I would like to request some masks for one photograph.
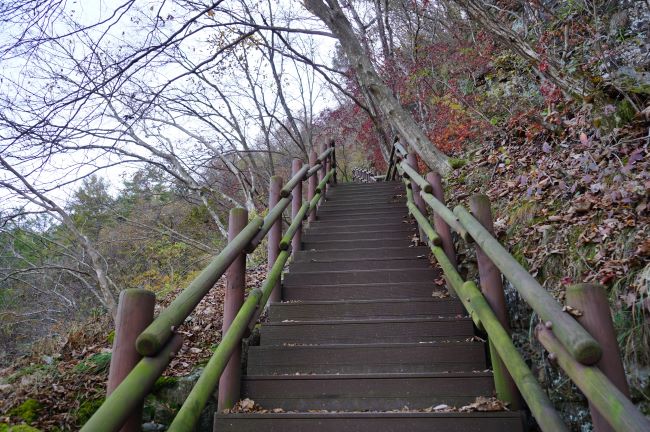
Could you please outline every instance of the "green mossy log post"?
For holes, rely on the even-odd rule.
[[[553,331],[575,359],[584,364],[594,364],[601,358],[602,352],[601,347],[595,339],[567,313],[562,310],[561,306],[505,249],[468,211],[458,205],[454,210],[463,225],[486,254],[518,291],[523,298],[539,316],[542,320],[552,326]]]
[[[603,286],[595,284],[576,284],[568,287],[566,291],[566,304],[582,313],[575,319],[596,339],[603,349],[603,355],[595,366],[629,399],[630,393],[622,362],[615,332],[611,317],[611,313],[605,289]],[[608,432],[614,430],[609,423],[598,410],[590,400],[589,402],[594,432]]]
[[[650,422],[624,394],[595,366],[586,366],[578,362],[565,348],[555,336],[551,330],[541,324],[536,327],[536,336],[548,352],[553,354],[558,364],[588,399],[590,403],[612,427],[616,432],[629,432],[650,431]]]
[[[450,226],[445,221],[445,219],[432,208],[433,212],[434,226],[436,231],[440,236],[443,248],[453,266],[457,269],[457,261],[456,252],[451,233]],[[431,187],[430,194],[447,209],[445,202],[444,191],[441,178],[439,174],[434,172],[429,172],[426,177],[427,182]]]
[[[291,244],[292,249],[292,253],[300,249],[301,245],[295,245],[296,238],[300,238],[300,230],[303,222],[310,208],[310,202],[304,202],[298,211],[293,217],[292,221],[285,234],[279,244],[279,249],[282,251],[288,250]]]
[[[494,264],[478,245],[475,245],[481,290],[486,299],[505,331],[510,334],[509,323],[501,274]],[[498,398],[508,403],[510,408],[516,410],[521,409],[521,402],[519,393],[515,384],[497,352],[492,342],[488,340],[494,380]],[[470,197],[470,209],[476,218],[490,234],[494,236],[491,207],[489,199],[486,195],[477,194]]]
[[[293,194],[294,189],[297,187],[301,187],[309,169],[307,165],[303,166],[301,159],[292,159],[292,176],[288,182],[284,185],[280,191],[280,197],[285,198]],[[297,169],[295,167],[298,161],[299,165]]]
[[[301,181],[296,184],[292,191],[292,221],[294,221],[304,207],[303,200],[302,178]],[[302,221],[304,217],[304,214],[299,218],[297,227],[295,233],[291,233],[292,239],[291,243],[293,254],[301,249],[302,239]],[[292,160],[292,174],[296,177],[302,172],[306,173],[309,167],[303,164],[302,160],[296,158]],[[282,239],[279,246],[282,250]]]
[[[485,298],[472,281],[464,282],[454,266],[452,266],[444,250],[438,246],[431,246],[432,251],[444,273],[449,285],[453,288],[477,327],[488,334],[492,344],[500,357],[504,359],[504,363],[528,405],[532,413],[544,431],[567,431],[566,427],[541,387],[515,347],[508,332],[504,329]],[[411,192],[407,188],[407,193]]]
[[[263,221],[263,223],[258,232],[250,242],[245,249],[245,253],[252,253],[261,243],[266,236],[273,228],[278,221],[281,220],[284,210],[288,207],[292,200],[292,196],[279,199],[275,205],[270,209]]]
[[[176,298],[154,321],[137,339],[136,346],[139,353],[146,356],[155,355],[170,338],[174,329],[184,322],[205,295],[250,242],[260,229],[263,223],[262,218],[256,217],[241,232],[234,241],[228,244],[197,277],[190,284],[186,289],[179,294]]]
[[[423,178],[417,173],[417,158],[415,153],[412,152],[407,155],[406,161],[403,165],[403,175],[408,176],[411,181],[411,185],[413,193],[413,202],[422,215],[427,215],[427,210],[424,202],[420,194],[421,186],[427,183],[418,181]],[[426,236],[421,226],[419,227],[419,235],[421,239],[425,240]]]
[[[222,335],[226,334],[242,305],[244,301],[246,280],[245,276],[246,268],[246,254],[242,252],[229,267],[226,273],[226,283],[224,301],[224,308],[222,328]],[[233,350],[228,363],[219,381],[218,396],[218,411],[232,408],[239,398],[241,379],[241,345]],[[248,212],[242,208],[234,208],[229,212],[228,241],[232,242],[246,225],[248,218]]]
[[[424,241],[427,237],[432,244],[438,246],[441,244],[440,238],[428,222],[426,218],[417,208],[413,202],[407,201],[407,206],[411,214],[416,220],[420,228],[424,233],[426,237],[422,239]]]
[[[411,180],[419,187],[419,189],[424,191],[427,193],[432,193],[432,186],[423,178],[419,174],[416,170],[417,164],[415,167],[411,164],[416,162],[409,159],[416,159],[414,154],[411,152],[407,158],[407,163],[402,164],[403,171],[403,175]]]
[[[267,271],[271,270],[280,251],[278,246],[282,236],[282,213],[281,211],[269,231],[267,241],[267,254],[268,252]],[[282,187],[283,181],[282,177],[278,176],[274,176],[270,178],[268,208],[273,209],[280,200],[280,191]],[[270,298],[270,302],[280,302],[282,297],[281,290],[279,282],[272,290]]]
[[[310,203],[314,197],[316,193],[316,188],[318,181],[315,173],[310,175],[308,179],[308,187],[307,199]],[[315,151],[311,151],[309,157],[309,161],[310,171],[318,166],[317,157]],[[308,222],[312,222],[316,220],[316,216],[315,212],[309,212]]]
[[[127,376],[113,391],[99,408],[82,428],[80,432],[113,432],[119,430],[135,409],[143,403],[144,399],[153,387],[156,381],[182,346],[182,337],[176,333],[159,351],[155,357],[143,357]]]
[[[112,393],[142,358],[135,348],[135,343],[138,336],[153,320],[155,301],[155,296],[153,292],[142,289],[127,289],[120,292],[117,313],[115,321],[115,332],[107,388],[107,397]],[[139,432],[142,427],[142,402],[134,408],[119,431],[123,432]]]
[[[231,325],[205,367],[201,375],[169,427],[167,432],[183,432],[192,431],[208,400],[214,392],[220,377],[227,364],[234,349],[241,345],[241,339],[248,330],[248,325],[251,318],[259,306],[262,293],[261,289],[253,289],[237,314]]]

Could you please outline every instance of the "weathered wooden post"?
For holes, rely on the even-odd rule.
[[[308,198],[309,203],[314,198],[317,185],[317,175],[315,174],[308,179]],[[309,156],[309,164],[310,168],[316,166],[317,162],[317,154],[312,150]],[[316,220],[316,213],[317,212],[313,211],[309,213],[308,221],[311,222]]]
[[[282,218],[280,217],[273,225],[268,233],[267,244],[267,268],[269,272],[274,264],[280,251],[278,246],[282,236]],[[277,204],[280,199],[280,194],[283,183],[283,178],[279,176],[273,176],[270,180],[269,191],[268,210],[272,209]],[[280,285],[278,282],[273,289],[269,298],[269,302],[277,302],[281,301],[281,292]]]
[[[330,143],[330,147],[333,149],[331,155],[331,159],[332,163],[331,166],[334,170],[334,172],[332,178],[332,182],[333,184],[337,184],[337,170],[336,151],[335,142],[333,139]]]
[[[325,176],[327,171],[328,158],[326,157],[325,159],[320,162],[321,166],[322,167],[318,170],[317,185],[318,183],[319,185]],[[321,193],[319,201],[319,206],[323,201],[326,194],[327,186],[325,186],[321,192]],[[321,153],[327,149],[326,145],[322,143],[321,148]]]
[[[508,315],[505,300],[501,274],[498,269],[480,247],[476,245],[476,251],[481,289],[488,303],[506,332],[510,333]],[[492,364],[495,387],[499,399],[509,403],[510,409],[517,410],[521,408],[521,396],[514,381],[498,354],[492,343],[489,343],[490,356]],[[485,228],[490,234],[494,236],[493,220],[489,198],[481,194],[477,194],[470,197],[470,208],[474,216]]]
[[[155,293],[142,289],[127,289],[120,292],[116,319],[116,323],[107,388],[107,395],[110,395],[129,373],[142,357],[135,348],[135,342],[140,333],[152,322],[155,302]],[[120,430],[122,432],[131,432],[142,431],[142,413],[143,403],[141,403],[128,418]]]
[[[227,269],[222,330],[222,335],[225,335],[244,301],[245,287],[246,253],[242,252]],[[218,393],[218,411],[232,408],[239,398],[240,394],[241,370],[241,344],[233,352],[219,380]],[[232,241],[248,223],[248,211],[242,208],[233,208],[229,213],[228,242]]]
[[[442,243],[442,246],[448,258],[455,268],[457,268],[457,264],[456,253],[452,238],[450,227],[439,215],[434,212],[434,227],[440,238]],[[444,190],[442,186],[441,176],[435,172],[431,172],[427,174],[426,179],[432,186],[432,195],[443,204],[445,204]]]
[[[568,287],[566,291],[566,304],[582,313],[576,319],[596,340],[602,348],[603,352],[601,359],[595,364],[612,383],[628,398],[630,398],[630,391],[621,359],[608,301],[604,287],[596,284],[576,284]],[[597,409],[590,402],[590,410],[592,418],[594,432],[608,432],[614,430]]]
[[[292,221],[296,218],[303,203],[302,180],[296,184],[296,185],[292,191],[292,210],[291,217]],[[302,227],[302,223],[292,238],[292,255],[295,256],[295,253],[300,250],[301,246]],[[302,160],[295,158],[292,162],[292,176],[295,176],[299,172],[303,165]]]

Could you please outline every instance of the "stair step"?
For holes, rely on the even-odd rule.
[[[389,216],[383,215],[379,216],[365,215],[362,217],[351,218],[347,217],[333,218],[329,217],[322,219],[317,216],[316,222],[325,226],[349,226],[353,225],[357,226],[362,225],[370,225],[403,224],[412,224],[406,215],[402,216],[396,215]]]
[[[396,223],[381,225],[371,224],[373,225],[340,226],[333,224],[329,226],[323,225],[315,225],[313,224],[305,230],[303,237],[314,234],[317,235],[333,236],[345,234],[356,234],[361,235],[367,233],[379,232],[390,233],[412,234],[416,232],[414,225],[406,224],[401,221]]]
[[[300,344],[369,343],[424,342],[439,340],[463,340],[473,337],[474,328],[471,319],[465,317],[461,318],[451,317],[437,317],[429,318],[358,319],[344,320],[306,321],[273,322],[265,323],[261,328],[261,345]]]
[[[399,194],[382,194],[372,197],[353,197],[355,196],[345,197],[342,196],[337,198],[327,197],[324,205],[337,207],[340,206],[364,206],[385,205],[389,204],[406,206],[406,196]]]
[[[349,212],[366,211],[379,211],[399,209],[403,210],[407,208],[405,200],[400,200],[400,202],[390,202],[393,200],[387,200],[383,199],[370,202],[364,202],[352,201],[344,203],[340,203],[338,200],[328,201],[320,207],[318,211],[340,211],[344,212],[349,211]]]
[[[433,431],[456,432],[523,432],[525,416],[521,411],[504,411],[502,412],[439,413],[411,412],[383,412],[363,413],[357,412],[305,413],[255,414],[216,414],[214,432],[333,432],[429,432]]]
[[[314,233],[310,231],[303,236],[303,242],[333,241],[340,240],[370,240],[393,239],[410,239],[415,230],[410,231],[399,230],[401,231],[367,231],[352,233],[348,232],[344,233],[339,233],[332,229],[329,233]]]
[[[338,191],[359,190],[378,190],[382,189],[399,187],[404,188],[403,182],[399,181],[391,181],[387,182],[383,182],[361,183],[350,182],[346,183],[338,183],[331,188]]]
[[[319,221],[311,223],[305,230],[305,235],[313,233],[318,234],[327,234],[369,232],[375,231],[394,232],[415,232],[416,228],[414,224],[407,223],[405,218],[395,220],[383,220],[379,223],[374,222],[357,224],[340,224],[334,221],[330,222]]]
[[[336,209],[331,210],[325,209],[318,209],[317,214],[317,219],[323,221],[337,219],[351,220],[352,219],[394,218],[397,220],[406,218],[408,214],[408,210],[406,206],[401,206],[387,209],[385,208],[374,210],[367,208],[352,211]]]
[[[427,269],[431,268],[431,264],[427,258],[411,258],[409,259],[391,259],[383,260],[379,259],[361,260],[318,261],[302,262],[295,262],[290,265],[289,269],[289,273],[321,272],[333,269],[340,271],[375,270],[396,269]]]
[[[434,284],[429,282],[423,283],[406,282],[404,283],[384,283],[360,284],[316,285],[282,286],[282,297],[286,301],[339,300],[364,300],[387,299],[414,298],[431,297],[434,292],[446,292],[446,288],[442,287],[438,287]]]
[[[425,246],[403,248],[405,247],[368,248],[359,248],[340,250],[342,249],[322,250],[307,250],[297,251],[293,258],[293,262],[300,262],[318,260],[335,260],[364,259],[399,259],[403,258],[410,259],[416,259],[420,257],[428,257],[430,252],[429,248]]]
[[[269,321],[298,320],[303,321],[310,320],[359,319],[382,319],[405,317],[414,318],[418,317],[451,316],[464,315],[465,312],[461,302],[455,299],[439,299],[427,297],[423,298],[410,298],[367,300],[325,301],[304,301],[273,303],[269,309]]]
[[[432,282],[440,276],[440,271],[432,268],[421,268],[417,269],[404,269],[364,270],[327,271],[309,272],[293,272],[285,274],[284,279],[284,286],[317,285],[324,284],[328,285],[337,284],[359,284],[382,283],[426,282]]]
[[[410,238],[399,238],[397,239],[388,239],[384,240],[380,239],[358,240],[342,240],[320,241],[315,241],[303,242],[303,246],[304,250],[318,250],[341,249],[359,249],[370,248],[393,247],[398,247],[407,248],[413,244]]]
[[[334,375],[249,376],[243,377],[241,390],[242,398],[250,398],[264,408],[281,408],[285,410],[345,410],[352,411],[375,410],[394,410],[406,407],[410,409],[422,409],[440,404],[446,404],[450,406],[462,406],[473,402],[477,396],[490,396],[493,392],[492,374],[485,372],[454,372],[448,373],[396,374]]]
[[[478,342],[456,342],[449,342],[377,344],[300,346],[249,346],[247,369],[248,375],[307,374],[353,374],[441,372],[482,370],[486,368],[484,343]]]

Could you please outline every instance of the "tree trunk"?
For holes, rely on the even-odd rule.
[[[382,80],[374,68],[368,56],[364,51],[350,23],[336,0],[327,0],[327,5],[321,0],[304,0],[305,7],[325,23],[339,41],[360,83],[367,91],[370,96],[394,129],[398,131],[404,141],[412,147],[430,168],[444,174],[450,170],[449,158],[437,149],[433,143],[429,140],[410,114],[399,103],[389,88]]]

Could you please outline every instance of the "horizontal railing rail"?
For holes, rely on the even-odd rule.
[[[604,355],[608,356],[607,370],[618,369],[609,375],[623,374],[617,347],[604,353],[599,341],[558,303],[493,236],[484,220],[479,220],[462,206],[456,206],[453,211],[445,205],[438,176],[434,173],[424,178],[418,173],[414,154],[408,154],[396,139],[393,147],[385,180],[393,180],[398,176],[402,178],[407,188],[407,208],[417,223],[444,275],[451,295],[458,297],[478,329],[486,333],[492,359],[493,373],[498,397],[517,408],[518,402],[517,388],[543,431],[561,431],[567,429],[551,402],[515,347],[506,327],[507,320],[502,288],[500,287],[501,304],[482,284],[497,272],[499,283],[502,273],[543,322],[537,327],[536,336],[558,364],[585,395],[589,401],[595,426],[601,416],[615,431],[629,431],[650,430],[650,423],[633,404],[626,393],[627,384],[617,385],[600,368],[605,368]],[[475,243],[481,282],[481,291],[473,281],[464,281],[456,268],[453,242],[430,225],[425,204],[429,206],[435,219],[445,222],[441,228],[452,229],[464,240]],[[607,306],[599,319],[609,329],[600,333],[611,333],[609,346],[616,343]],[[489,214],[489,202],[485,196],[475,196],[472,209]],[[436,191],[436,183],[431,181],[437,179],[440,190]]]
[[[241,345],[241,341],[255,325],[264,308],[281,279],[282,271],[293,251],[291,245],[293,239],[299,238],[303,222],[317,211],[318,206],[325,196],[329,184],[336,181],[336,155],[332,141],[319,156],[312,152],[310,159],[313,163],[295,169],[292,178],[269,200],[275,203],[264,218],[255,217],[230,239],[227,245],[177,297],[142,331],[132,336],[131,345],[124,339],[129,337],[127,326],[121,325],[118,311],[114,351],[111,366],[111,377],[114,370],[122,369],[123,377],[118,378],[119,382],[109,386],[114,388],[103,403],[80,430],[106,432],[119,430],[142,406],[143,401],[183,343],[182,337],[176,331],[224,273],[242,256],[255,250],[270,231],[282,223],[282,214],[294,199],[300,200],[299,205],[293,208],[291,222],[284,235],[278,237],[276,245],[268,245],[278,253],[269,258],[269,271],[262,287],[251,291],[241,305],[236,305],[237,311],[231,322],[227,323],[224,314],[224,332],[222,339],[169,427],[169,431],[192,431],[209,398],[214,392],[233,354]],[[309,188],[307,201],[302,202],[302,182],[311,178],[316,175],[319,179],[314,188]],[[115,353],[129,350],[131,358],[143,357],[133,365],[121,364]],[[293,168],[303,164],[300,160],[294,160]],[[140,428],[137,420],[133,425],[134,430]],[[120,296],[120,307],[125,308]],[[231,211],[231,221],[236,212]]]

